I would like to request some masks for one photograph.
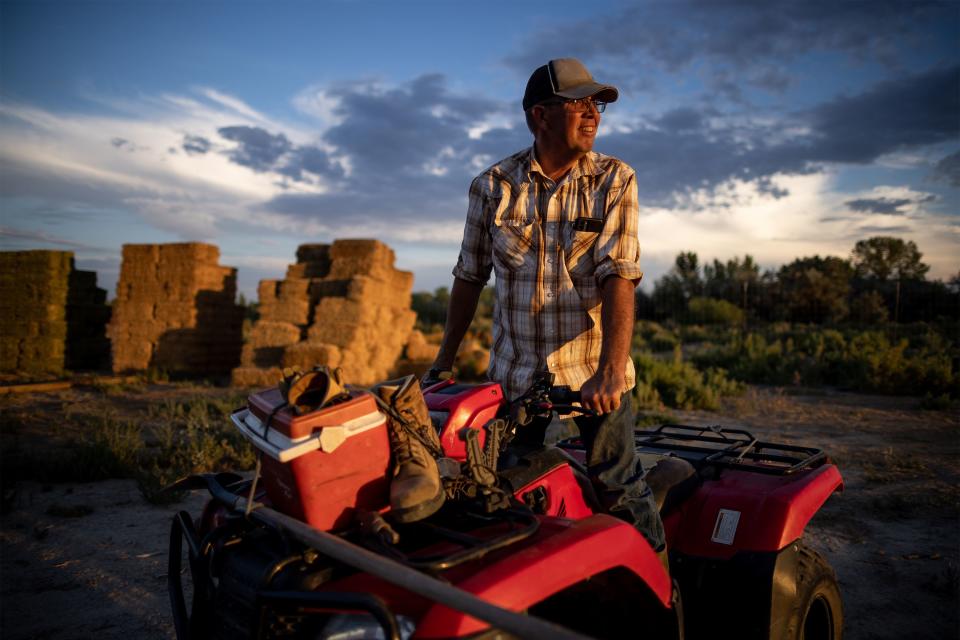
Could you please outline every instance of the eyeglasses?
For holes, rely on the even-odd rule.
[[[544,106],[563,105],[566,110],[575,113],[582,113],[588,111],[591,107],[596,109],[599,113],[603,113],[608,102],[596,101],[588,97],[588,98],[565,100],[552,100],[539,103]]]

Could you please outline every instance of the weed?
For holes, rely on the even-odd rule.
[[[240,403],[239,395],[212,400],[198,396],[183,401],[169,400],[149,407],[140,420],[122,420],[109,408],[94,414],[67,414],[80,433],[66,447],[42,454],[23,450],[17,445],[3,449],[3,486],[22,479],[32,479],[44,482],[86,482],[114,478],[134,478],[147,501],[162,503],[174,500],[179,496],[161,492],[162,488],[183,476],[202,472],[252,468],[255,462],[253,449],[229,423],[226,416]]]

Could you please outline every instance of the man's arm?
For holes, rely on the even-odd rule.
[[[619,408],[621,396],[626,389],[625,373],[628,356],[629,357],[635,318],[634,311],[634,283],[618,276],[609,276],[603,280],[601,295],[602,304],[601,313],[602,337],[601,351],[598,371],[581,386],[582,405],[601,413],[610,413]]]
[[[462,340],[474,316],[483,285],[455,277],[448,304],[447,315],[443,337],[440,350],[432,368],[443,370],[452,370],[456,354]]]

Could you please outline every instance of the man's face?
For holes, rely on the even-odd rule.
[[[600,114],[592,102],[586,101],[580,104],[580,109],[586,104],[586,110],[578,110],[570,104],[558,103],[543,105],[546,127],[542,134],[549,139],[543,141],[553,146],[581,154],[591,151],[598,129],[600,121]]]

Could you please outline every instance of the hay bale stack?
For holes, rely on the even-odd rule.
[[[109,349],[104,330],[110,311],[106,304],[106,292],[96,287],[96,273],[75,270],[73,252],[36,250],[32,251],[0,252],[0,370],[16,379],[46,378],[61,376],[65,369],[98,369],[105,364]]]
[[[198,243],[174,243],[155,245],[124,245],[120,278],[117,285],[117,297],[109,330],[113,353],[114,372],[139,371],[154,368],[173,373],[193,375],[213,375],[229,371],[239,362],[243,309],[236,304],[236,269],[218,265],[219,249],[213,245]]]
[[[386,378],[400,354],[415,320],[415,313],[410,309],[413,274],[394,269],[394,252],[377,240],[337,240],[331,245],[302,245],[297,252],[297,264],[291,265],[283,281],[262,281],[259,288],[261,317],[244,348],[241,367],[233,371],[234,384],[242,386],[270,386],[279,381],[283,367],[309,368],[318,365],[341,366],[345,379],[352,384],[368,385]],[[294,342],[295,329],[301,334]]]
[[[62,375],[65,367],[65,348],[67,332],[66,311],[70,273],[73,267],[73,253],[61,251],[19,251],[0,253],[0,370],[21,377],[46,377]]]
[[[109,369],[110,359],[110,343],[105,332],[111,315],[110,307],[106,303],[107,291],[96,286],[96,272],[72,270],[69,279],[66,315],[67,320],[66,367],[72,371]]]

